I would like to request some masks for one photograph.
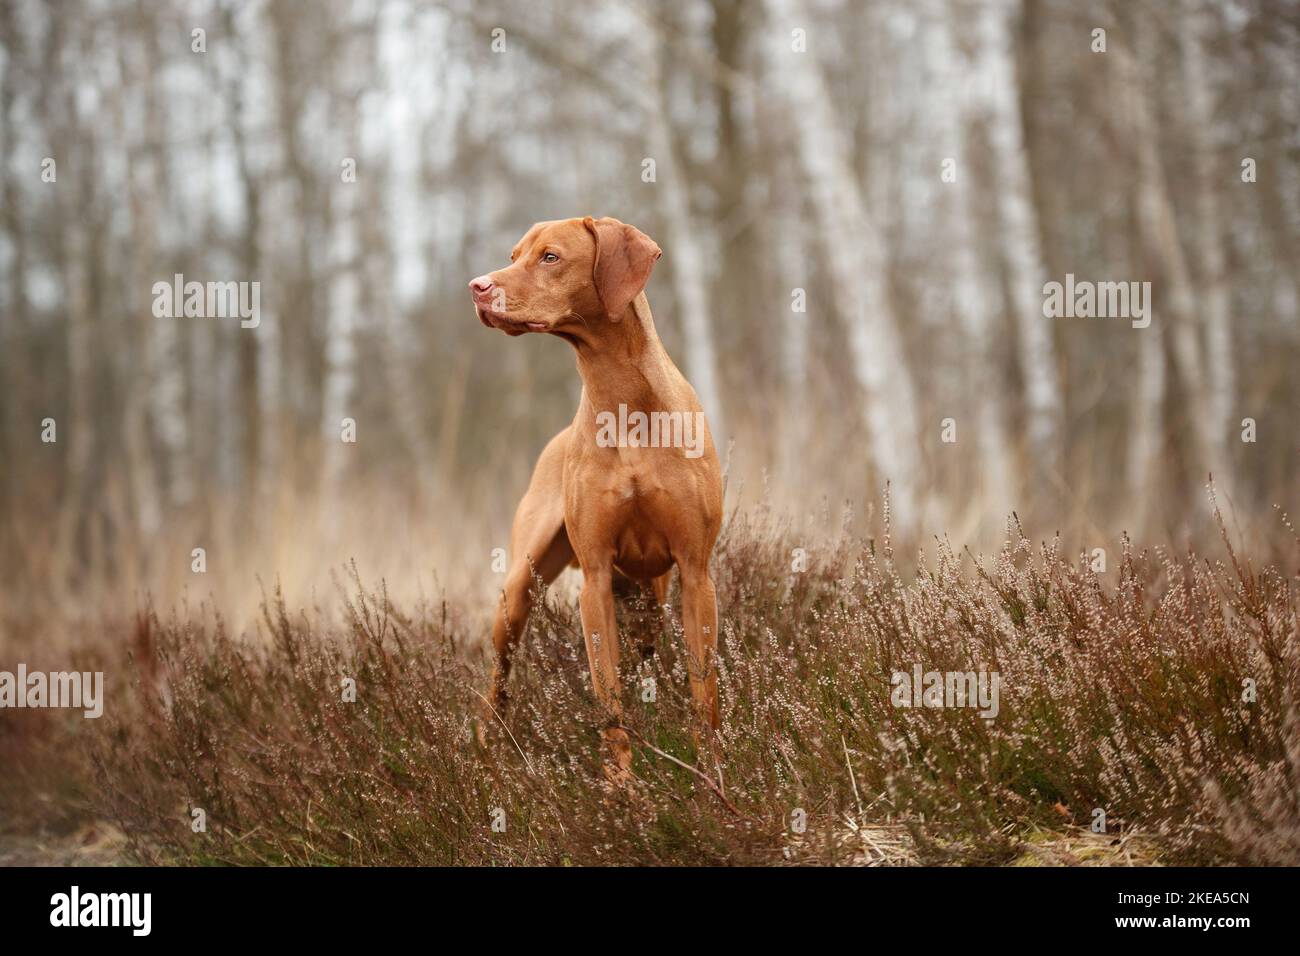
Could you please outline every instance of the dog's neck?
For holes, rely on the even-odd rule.
[[[645,293],[640,292],[618,322],[603,321],[592,327],[600,331],[571,338],[577,354],[577,367],[584,384],[585,394],[596,410],[614,410],[622,403],[635,410],[657,410],[665,407],[676,369],[660,342]]]

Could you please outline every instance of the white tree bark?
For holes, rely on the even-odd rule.
[[[809,387],[810,321],[806,300],[808,289],[804,288],[803,311],[796,311],[793,290],[804,286],[806,280],[800,278],[790,283],[786,292],[791,297],[778,303],[779,311],[787,317],[784,324],[785,346],[782,351],[782,367],[784,382],[784,400],[795,412],[784,419],[782,425],[781,467],[791,487],[799,487],[811,476],[807,473],[808,461],[804,445],[810,433],[813,403]],[[761,230],[758,247],[781,264],[787,275],[798,277],[807,276],[811,270],[810,239],[797,212],[799,203],[790,202],[783,219],[789,226],[776,230]]]
[[[1194,287],[1180,237],[1159,154],[1159,121],[1150,105],[1139,65],[1150,61],[1138,50],[1135,54],[1115,43],[1111,50],[1118,59],[1131,110],[1138,165],[1137,186],[1137,217],[1141,242],[1148,265],[1158,265],[1163,282],[1153,284],[1153,302],[1148,303],[1152,318],[1150,327],[1133,331],[1147,339],[1168,335],[1185,394],[1193,440],[1192,457],[1196,480],[1204,480],[1207,472],[1217,471],[1222,445],[1214,441],[1206,397],[1203,355],[1198,334]],[[1142,486],[1151,492],[1150,474]],[[1156,414],[1153,409],[1139,409],[1139,414]],[[1140,349],[1151,349],[1150,343],[1141,343]],[[1138,43],[1145,42],[1139,33]]]
[[[1158,120],[1150,103],[1140,66],[1149,62],[1150,38],[1140,29],[1132,39],[1133,47],[1112,43],[1136,153],[1137,173],[1134,185],[1139,244],[1148,267],[1156,267],[1163,281],[1153,284],[1153,301],[1149,302],[1151,326],[1133,331],[1138,337],[1138,380],[1130,441],[1128,468],[1138,527],[1146,523],[1162,489],[1160,480],[1166,476],[1174,480],[1173,491],[1184,494],[1191,489],[1175,475],[1165,475],[1163,407],[1169,383],[1163,340],[1167,337],[1184,387],[1193,438],[1192,457],[1196,479],[1203,480],[1207,472],[1217,471],[1217,447],[1208,431],[1209,420],[1192,282],[1179,235],[1160,157]]]
[[[324,380],[322,386],[323,493],[321,497],[324,526],[332,538],[338,531],[339,502],[351,452],[356,446],[343,441],[343,419],[358,419],[357,409],[353,407],[357,374],[357,353],[354,339],[361,296],[362,249],[360,213],[362,184],[353,177],[345,178],[340,171],[331,185],[333,200],[330,205],[328,254],[329,258]],[[340,141],[350,144],[353,160],[361,149],[359,119],[355,105],[346,97],[340,97],[333,109]],[[346,88],[356,88],[364,84],[365,63],[354,54],[344,53],[334,67]]]
[[[59,441],[68,441],[67,465],[59,531],[59,555],[63,563],[63,576],[58,585],[74,586],[79,574],[92,564],[93,558],[82,538],[82,531],[90,518],[93,458],[95,405],[93,396],[91,310],[88,258],[89,239],[88,228],[73,213],[73,204],[68,202],[61,205],[63,227],[59,236],[64,299],[62,304],[67,328],[65,337],[68,372],[68,414],[57,421]]]
[[[640,52],[644,64],[643,83],[648,93],[646,105],[650,156],[656,159],[656,182],[653,187],[659,191],[665,228],[665,258],[669,267],[684,336],[686,373],[706,414],[714,440],[721,454],[725,455],[728,438],[724,416],[713,335],[705,251],[692,216],[690,198],[681,155],[674,138],[663,72],[664,39],[641,23],[632,27],[642,47]]]
[[[326,365],[323,389],[324,420],[322,424],[323,458],[323,502],[331,526],[337,513],[337,503],[346,469],[348,450],[353,447],[342,440],[342,419],[357,417],[351,405],[355,390],[356,372],[356,351],[354,345],[355,316],[359,297],[359,244],[356,239],[354,217],[357,183],[339,183],[339,208],[332,226],[331,277],[327,308]]]
[[[148,356],[146,366],[150,373],[150,410],[161,448],[164,465],[166,495],[174,504],[185,504],[193,495],[193,482],[190,470],[191,455],[185,406],[185,387],[180,324],[187,321],[182,315],[174,318],[153,319],[147,346]]]
[[[1213,166],[1214,146],[1211,132],[1214,121],[1204,47],[1205,37],[1213,30],[1212,14],[1200,0],[1184,0],[1184,15],[1177,21],[1183,57],[1183,74],[1192,144],[1197,193],[1197,242],[1201,268],[1197,283],[1204,312],[1207,360],[1204,387],[1208,390],[1206,436],[1219,467],[1226,466],[1226,442],[1231,429],[1235,387],[1234,351],[1229,311],[1229,294],[1217,191],[1237,173],[1235,166],[1217,173]]]
[[[431,443],[419,411],[420,401],[410,357],[419,347],[408,315],[418,310],[426,289],[426,273],[421,260],[426,209],[408,199],[422,196],[420,181],[422,157],[417,150],[389,150],[385,170],[381,173],[388,185],[384,213],[389,255],[388,261],[373,260],[381,275],[370,283],[376,313],[384,329],[380,341],[384,377],[391,396],[391,405],[397,430],[416,465],[414,479],[423,494],[431,495],[434,463]],[[389,141],[402,141],[410,125],[415,122],[407,78],[418,71],[415,64],[422,51],[409,45],[410,20],[404,10],[395,6],[382,11],[378,30],[383,62],[388,65],[384,78],[387,112],[379,126]]]
[[[959,318],[966,353],[971,357],[962,393],[969,396],[970,405],[953,410],[960,436],[965,428],[973,431],[980,486],[976,500],[985,516],[1001,523],[1017,505],[1018,492],[1007,435],[1003,389],[982,387],[994,364],[995,320],[1005,306],[999,275],[982,254],[980,184],[974,176],[972,135],[989,103],[967,92],[973,88],[986,90],[1006,79],[990,56],[979,57],[969,66],[963,62],[953,33],[955,18],[951,15],[937,19],[927,35],[933,38],[927,46],[927,63],[941,107],[926,111],[929,139],[942,143],[947,154],[955,160],[956,182],[943,184],[936,169],[929,169],[926,179],[937,203],[935,222],[947,224],[952,240],[951,310]],[[1005,158],[995,145],[989,159],[994,165]],[[1057,401],[1053,384],[1052,402]],[[1024,303],[1015,302],[1017,312]]]
[[[134,142],[124,144],[129,160],[120,193],[129,211],[131,240],[126,255],[130,285],[126,300],[132,317],[129,323],[135,361],[142,365],[126,387],[123,411],[123,434],[136,532],[148,541],[161,529],[163,512],[153,446],[154,433],[150,421],[150,398],[155,392],[161,370],[155,367],[157,325],[178,321],[152,317],[150,291],[155,281],[165,278],[158,271],[158,209],[166,203],[168,194],[163,175],[157,104],[162,95],[157,73],[136,80],[149,85],[142,94],[146,120],[145,144]],[[128,128],[123,118],[125,96],[114,99],[115,121],[120,129]],[[130,62],[123,47],[118,57],[125,76],[130,74]],[[164,443],[164,455],[176,455],[176,447]],[[165,464],[169,475],[176,463],[168,460]]]
[[[885,250],[851,161],[850,144],[834,112],[817,51],[817,31],[833,28],[813,22],[799,0],[766,0],[773,33],[772,89],[784,92],[798,152],[824,248],[834,304],[845,326],[854,372],[860,388],[870,456],[881,476],[892,482],[892,504],[899,525],[912,525],[925,517],[917,513],[916,502],[925,495],[916,485],[921,480],[913,382],[905,358],[896,319],[888,296]],[[797,27],[808,31],[808,51],[792,51],[791,31]]]
[[[1035,470],[1048,475],[1060,475],[1062,395],[1050,322],[1042,314],[1042,291],[1046,272],[1031,189],[1030,169],[1024,136],[1014,52],[1014,18],[1020,0],[997,0],[977,18],[974,69],[991,152],[991,188],[997,204],[1000,245],[1008,271],[1009,303],[1016,326],[1019,360],[1024,381],[1029,451]]]
[[[1148,328],[1136,330],[1136,376],[1126,461],[1131,511],[1129,517],[1140,534],[1147,521],[1150,502],[1160,474],[1161,449],[1164,430],[1163,407],[1166,384],[1165,354],[1162,342],[1164,323],[1156,316]],[[1148,135],[1143,124],[1149,121],[1137,63],[1132,56],[1126,57],[1116,49],[1120,90],[1128,127],[1137,141]],[[1158,171],[1158,162],[1153,152],[1139,148],[1136,178],[1132,188],[1134,201],[1141,207]],[[1157,213],[1140,207],[1137,214],[1140,221],[1151,221]],[[1134,248],[1142,250],[1146,244],[1144,236],[1139,236]]]

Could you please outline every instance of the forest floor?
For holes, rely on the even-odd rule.
[[[135,865],[136,860],[129,850],[129,837],[111,823],[100,822],[82,825],[70,832],[29,835],[0,832],[0,867],[94,867]],[[1145,837],[1114,837],[1079,829],[1064,831],[1037,830],[1024,834],[1022,852],[1005,863],[1010,866],[1155,866],[1162,865],[1155,841]],[[846,828],[839,836],[843,854],[839,865],[856,866],[911,866],[919,863],[904,829],[889,825]],[[788,862],[799,862],[799,854],[792,853]]]
[[[799,550],[762,516],[736,514],[724,528],[714,567],[723,625],[717,665],[723,726],[714,739],[696,739],[679,623],[669,634],[655,608],[634,602],[621,609],[625,722],[634,744],[633,784],[611,789],[602,770],[600,731],[575,604],[558,589],[535,610],[517,656],[508,711],[484,719],[483,620],[447,599],[401,608],[352,573],[339,611],[297,611],[272,594],[256,631],[232,636],[210,607],[182,620],[149,613],[78,651],[76,670],[105,670],[112,692],[98,721],[47,710],[7,711],[0,727],[0,865],[46,864],[749,865],[1015,865],[1294,864],[1300,862],[1300,806],[1284,798],[1300,774],[1300,588],[1294,570],[1253,563],[1223,537],[1220,555],[1179,555],[1125,544],[1109,576],[1014,532],[999,553],[985,561],[940,545],[907,579],[894,564],[888,535]],[[920,672],[980,676],[993,699],[907,699]],[[658,651],[642,662],[631,650],[648,638]]]
[[[41,833],[33,836],[14,833],[0,833],[0,866],[20,867],[39,866],[112,866],[131,865],[131,859],[127,852],[128,837],[111,824],[101,822],[87,824],[67,833]]]

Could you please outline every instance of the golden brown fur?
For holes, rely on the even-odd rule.
[[[680,568],[683,618],[692,696],[706,732],[718,723],[716,670],[717,608],[708,562],[722,521],[722,482],[717,453],[705,425],[702,454],[692,458],[680,447],[604,447],[598,440],[597,414],[617,411],[700,413],[697,396],[660,344],[643,290],[661,250],[648,236],[614,218],[543,221],[531,227],[512,252],[512,265],[477,278],[469,284],[481,322],[512,335],[535,332],[560,336],[574,346],[583,389],[575,419],[544,448],[515,516],[511,544],[511,562],[492,637],[496,656],[491,695],[494,708],[503,709],[511,653],[529,613],[533,570],[548,584],[571,562],[582,568],[580,610],[595,694],[610,717],[604,732],[612,776],[625,776],[632,760],[629,739],[622,729],[618,674],[619,652],[613,589],[616,576],[650,582],[661,606],[666,599],[672,566]]]

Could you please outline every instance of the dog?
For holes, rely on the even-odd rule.
[[[489,700],[496,713],[504,713],[511,654],[529,615],[534,572],[548,585],[570,564],[582,568],[580,611],[594,694],[608,717],[603,732],[606,774],[625,781],[630,775],[632,750],[622,723],[614,588],[619,578],[649,583],[661,608],[667,600],[672,567],[678,567],[690,689],[697,720],[696,735],[711,735],[719,723],[716,667],[718,611],[709,562],[721,526],[723,491],[719,459],[695,391],[674,364],[659,340],[644,290],[662,250],[643,232],[614,218],[585,217],[535,223],[513,249],[510,266],[477,277],[468,284],[477,315],[482,324],[514,336],[530,333],[555,335],[574,347],[583,388],[575,418],[543,449],[513,521],[509,569],[492,636],[495,659]]]

